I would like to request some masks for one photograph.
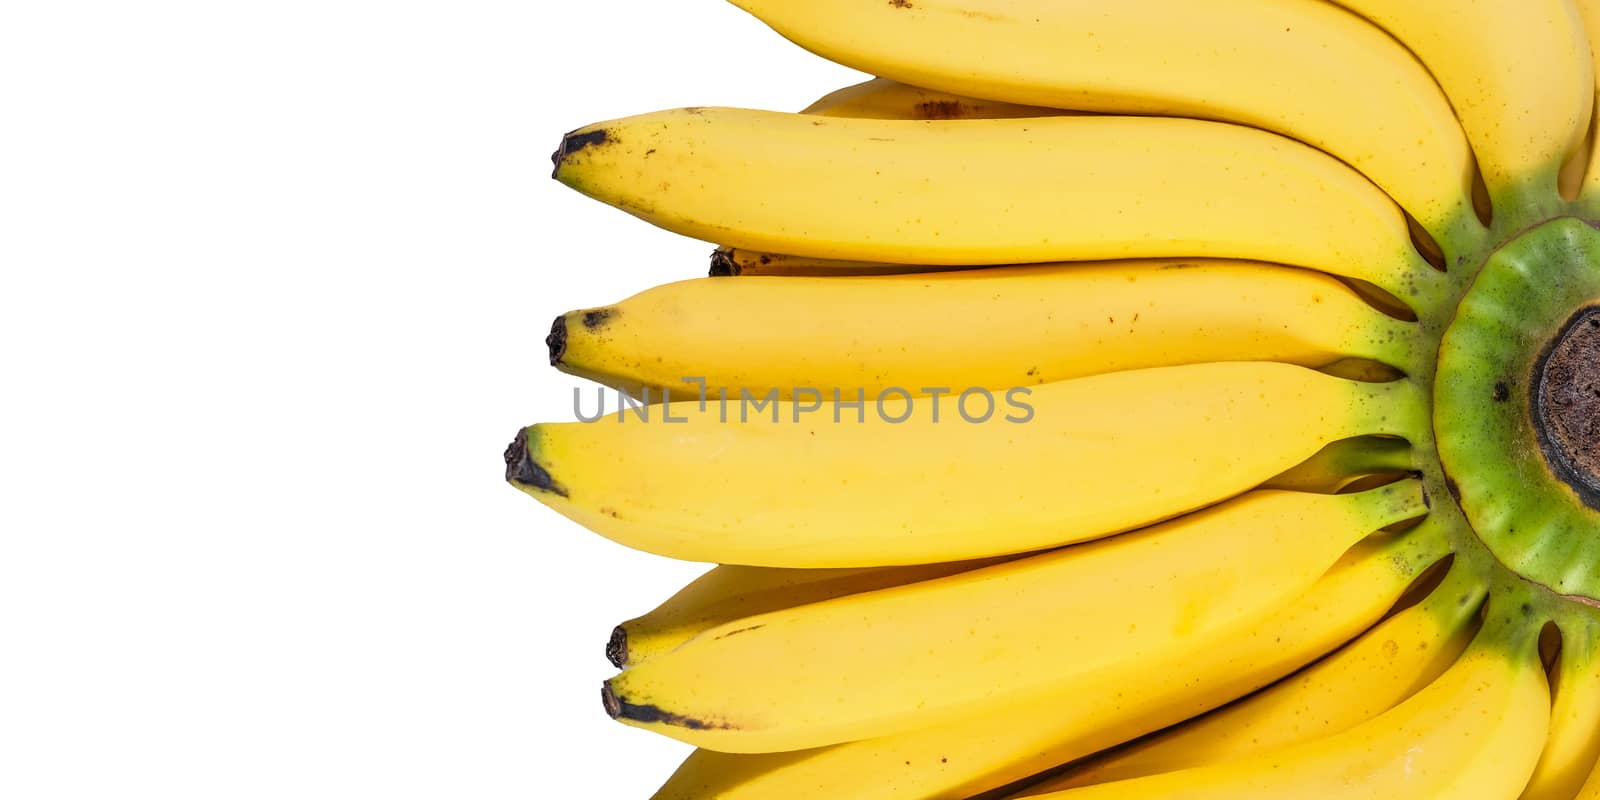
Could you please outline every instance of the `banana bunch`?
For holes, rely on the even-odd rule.
[[[1600,398],[1600,160],[1593,155],[1600,0],[1123,0],[733,0],[801,48],[879,78],[830,93],[799,113],[696,106],[599,123],[567,133],[553,157],[557,181],[648,222],[715,245],[710,274],[556,317],[547,342],[552,366],[602,386],[576,420],[522,428],[505,453],[507,481],[561,514],[626,547],[716,566],[674,596],[611,632],[602,704],[612,718],[698,747],[654,797],[658,800],[1064,798],[1600,798]]]

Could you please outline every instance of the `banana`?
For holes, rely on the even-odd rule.
[[[838,597],[947,576],[1005,561],[1005,558],[894,567],[847,569],[782,569],[725,565],[714,567],[650,612],[617,625],[606,648],[607,658],[620,669],[669,651],[702,632],[739,619]]]
[[[1595,620],[1576,615],[1561,626],[1562,644],[1559,666],[1555,680],[1555,693],[1549,737],[1537,767],[1522,795],[1522,800],[1567,800],[1574,797],[1600,758],[1600,652]]]
[[[708,749],[746,753],[796,750],[891,734],[970,716],[988,704],[1017,702],[1074,686],[1092,687],[1138,663],[1219,635],[1242,620],[1265,618],[1273,608],[1305,591],[1351,547],[1380,528],[1425,513],[1420,483],[1408,480],[1352,496],[1260,491],[1140,532],[947,577],[749,617],[706,631],[672,651],[623,672],[606,683],[606,707],[615,719]]]
[[[1393,201],[1345,164],[1302,144],[1246,127],[1185,119],[1081,116],[1026,119],[923,121],[842,119],[727,108],[689,108],[600,123],[567,134],[555,156],[555,178],[578,191],[674,232],[727,246],[817,258],[951,266],[1144,257],[1223,257],[1276,262],[1369,281],[1404,299],[1422,292],[1421,282],[1439,279],[1413,247],[1405,218]]]
[[[1594,135],[1595,126],[1592,120],[1589,129],[1587,159],[1580,189],[1580,200],[1592,208],[1600,203],[1600,138]],[[1591,59],[1591,67],[1596,73],[1596,82],[1600,85],[1600,0],[1574,0],[1585,32],[1589,40],[1589,51]],[[1600,105],[1600,86],[1596,86],[1596,103]]]
[[[1533,636],[1516,636],[1496,627],[1485,631],[1440,679],[1391,710],[1356,727],[1328,737],[1230,762],[1039,795],[1037,800],[1094,800],[1098,798],[1184,800],[1280,800],[1293,797],[1391,798],[1435,798],[1499,800],[1516,796],[1526,783],[1538,759],[1549,724],[1550,696]]]
[[[1583,23],[1571,0],[1510,0],[1467,2],[1455,0],[1333,0],[1386,29],[1415,53],[1438,81],[1454,107],[1474,151],[1496,211],[1547,211],[1557,198],[1557,178],[1560,166],[1584,139],[1595,98],[1595,69]]]
[[[1355,547],[1305,593],[1258,624],[1236,627],[1212,646],[1174,650],[1131,666],[1126,678],[1082,695],[1075,686],[1034,702],[988,707],[970,718],[903,734],[790,753],[740,755],[696,750],[655,796],[653,800],[811,800],[836,797],[854,800],[962,800],[1169,725],[1232,700],[1274,680],[1343,643],[1377,621],[1427,567],[1445,554],[1440,537],[1427,524],[1406,536],[1375,536]]]
[[[1364,173],[1414,214],[1436,237],[1446,236],[1455,220],[1470,219],[1471,157],[1461,131],[1437,85],[1405,49],[1361,18],[1315,0],[1121,0],[1015,0],[999,5],[971,0],[921,0],[917,2],[861,2],[857,0],[732,0],[795,43],[838,63],[912,84],[1018,103],[1109,112],[1199,117],[1240,123],[1277,132],[1326,150]]]
[[[935,265],[914,265],[823,259],[759,252],[729,247],[719,247],[712,252],[708,274],[712,277],[776,275],[822,277],[839,276],[888,275],[956,270],[962,267]]]
[[[826,94],[801,112],[822,116],[873,119],[999,119],[1067,115],[1074,112],[1051,108],[1015,104],[936,91],[881,78],[876,78]]]
[[[1419,435],[1428,425],[1425,401],[1410,383],[1370,384],[1336,379],[1301,367],[1267,362],[1231,362],[1118,372],[993,394],[963,392],[970,401],[881,395],[850,410],[840,403],[682,401],[584,423],[541,424],[521,430],[505,454],[509,482],[587,528],[630,547],[686,560],[784,567],[860,567],[961,560],[1041,549],[1131,529],[1234,496],[1304,460],[1331,441],[1363,434]],[[985,396],[996,406],[986,419]]]
[[[1342,649],[1272,687],[1165,732],[1093,759],[1059,777],[1029,788],[1018,797],[1040,795],[1075,787],[1116,781],[1238,759],[1348,730],[1389,710],[1431,683],[1453,664],[1472,639],[1485,590],[1466,569],[1455,569],[1424,601],[1393,616]]]
[[[1375,437],[1357,437],[1331,443],[1310,458],[1263,483],[1261,488],[1334,493],[1367,476],[1407,472],[1414,469],[1412,447],[1403,439]]]
[[[829,117],[902,120],[1001,119],[1068,115],[1076,112],[1033,106],[1025,106],[958,95],[912,86],[880,77],[827,94],[800,113]],[[837,275],[903,274],[956,268],[937,265],[912,265],[810,258],[774,253],[754,252],[737,248],[720,247],[712,254],[710,276],[755,275],[761,274],[822,276]]]
[[[898,386],[923,395],[931,390],[1027,386],[1114,371],[1220,361],[1275,361],[1318,367],[1350,356],[1406,365],[1412,358],[1401,348],[1412,325],[1380,314],[1339,281],[1317,273],[1246,262],[1161,260],[1024,266],[925,275],[827,278],[783,277],[732,281],[703,278],[656,287],[613,306],[570,312],[554,323],[550,362],[569,373],[621,388],[667,387],[680,394],[698,390],[683,381],[693,375],[711,392],[748,390],[789,400],[806,391],[826,397],[862,389],[873,395]]]

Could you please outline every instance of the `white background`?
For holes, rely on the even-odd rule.
[[[681,239],[576,195],[549,180],[549,155],[568,128],[681,104],[795,108],[863,77],[806,54],[720,0],[562,4],[530,2],[62,2],[7,2],[0,14],[0,680],[0,796],[8,798],[647,798],[688,748],[608,721],[598,699],[610,626],[651,607],[703,568],[634,553],[578,529],[502,482],[501,450],[521,424],[569,417],[573,381],[548,368],[542,339],[556,313],[616,301],[653,284],[703,274],[710,246]]]

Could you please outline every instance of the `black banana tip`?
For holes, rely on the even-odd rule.
[[[605,653],[608,660],[614,667],[621,669],[626,666],[628,659],[628,638],[625,629],[621,626],[616,626],[609,639],[605,649]]]
[[[613,691],[609,681],[603,683],[602,694],[602,701],[606,712],[610,718],[615,719],[619,718],[622,713],[622,703]]]
[[[567,328],[566,315],[560,315],[555,318],[552,324],[551,329],[545,340],[548,349],[549,363],[553,366],[559,365],[565,352],[567,341]]]
[[[549,472],[536,462],[529,451],[528,442],[528,428],[520,429],[503,454],[506,467],[505,476],[508,482],[521,487],[528,487],[566,497],[567,491],[554,481]]]
[[[554,168],[552,177],[558,177],[561,167],[567,158],[587,147],[605,144],[615,140],[609,130],[602,128],[601,129],[572,131],[566,134],[557,150],[552,154],[551,158]]]
[[[728,252],[720,248],[712,252],[709,271],[709,277],[723,277],[736,276],[740,274],[741,269]]]

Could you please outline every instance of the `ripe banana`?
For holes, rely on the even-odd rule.
[[[1039,800],[1157,799],[1208,800],[1280,800],[1293,797],[1364,798],[1435,798],[1500,800],[1518,795],[1534,768],[1549,723],[1550,697],[1534,640],[1488,628],[1440,679],[1389,712],[1339,734],[1235,761],[1040,795]]]
[[[1130,664],[1216,638],[1245,619],[1257,619],[1309,588],[1348,548],[1380,528],[1425,513],[1419,482],[1404,481],[1351,496],[1259,491],[1143,531],[942,578],[740,619],[709,631],[607,681],[607,709],[619,720],[703,747],[730,752],[779,752],[887,735],[971,716],[987,704],[1019,702],[1073,686],[1092,686],[1112,675],[1126,675]],[[1116,617],[1101,613],[1108,605],[1121,611]]]
[[[1439,279],[1413,247],[1404,216],[1393,202],[1350,168],[1308,146],[1243,126],[1181,119],[1083,116],[1001,120],[918,121],[841,119],[725,108],[689,108],[600,123],[568,133],[554,158],[556,178],[579,191],[674,232],[732,247],[832,259],[940,265],[965,265],[1140,257],[1224,257],[1277,262],[1369,281],[1404,299]]]
[[[1596,768],[1585,782],[1574,800],[1600,800],[1600,768]]]
[[[853,594],[942,577],[1002,562],[1005,558],[890,567],[847,569],[782,569],[725,565],[714,567],[653,610],[616,627],[606,649],[608,659],[619,668],[630,666],[671,650],[700,633],[743,618]]]
[[[1587,141],[1587,157],[1580,192],[1580,199],[1591,207],[1600,202],[1600,138],[1594,135],[1594,125],[1592,120]],[[1591,59],[1591,68],[1595,71],[1597,84],[1600,84],[1600,0],[1575,0],[1575,6],[1582,21],[1582,25],[1589,42],[1589,51]],[[1596,104],[1600,107],[1600,86],[1596,86]]]
[[[946,93],[879,78],[831,92],[800,113],[827,117],[912,120],[980,119],[1002,119],[1068,115],[1076,112],[1032,106],[1025,106]],[[955,268],[941,265],[915,265],[821,259],[720,247],[712,255],[710,276],[753,275],[763,274],[820,276],[835,275],[903,274]]]
[[[856,567],[960,560],[1040,549],[1131,529],[1234,496],[1304,460],[1331,441],[1366,434],[1414,435],[1428,424],[1426,406],[1409,383],[1369,384],[1333,378],[1301,367],[1265,362],[1235,362],[1133,370],[1008,391],[986,420],[981,399],[967,404],[932,397],[867,400],[846,419],[843,404],[772,401],[764,407],[742,401],[678,402],[654,409],[653,422],[637,418],[650,407],[589,423],[540,424],[521,431],[506,452],[508,481],[588,528],[631,547],[687,560],[786,567]]]
[[[1556,672],[1550,733],[1538,765],[1522,796],[1522,800],[1567,800],[1575,796],[1600,757],[1600,653],[1595,621],[1575,615],[1561,626],[1562,638],[1559,666]]]
[[[1273,681],[1347,641],[1377,621],[1426,569],[1445,554],[1436,530],[1427,523],[1405,536],[1374,536],[1353,548],[1308,591],[1255,626],[1239,626],[1210,646],[1174,650],[1132,665],[1125,678],[1084,694],[1075,686],[1034,702],[988,707],[970,718],[896,735],[797,752],[747,755],[696,750],[655,796],[653,800],[811,800],[836,797],[854,800],[963,800],[1159,729],[1225,703]]]
[[[854,0],[733,0],[787,38],[831,60],[868,72],[922,86],[1019,103],[1098,111],[1196,117],[1236,122],[1285,134],[1323,149],[1357,168],[1413,212],[1436,237],[1446,237],[1456,220],[1470,219],[1471,156],[1448,104],[1428,74],[1405,49],[1361,18],[1316,0],[1124,0],[1112,4],[1090,0],[1016,0],[999,5],[969,0],[871,3]]]
[[[1595,71],[1583,22],[1571,0],[1517,0],[1513,2],[1462,2],[1455,0],[1333,0],[1380,25],[1416,54],[1437,80],[1451,102],[1471,144],[1497,212],[1504,215],[1549,210],[1556,194],[1558,168],[1583,140],[1595,99]],[[1509,222],[1514,226],[1529,224],[1525,219]]]
[[[1405,366],[1413,357],[1398,346],[1411,325],[1380,314],[1339,281],[1318,273],[1246,262],[1161,260],[1024,266],[910,276],[814,278],[784,277],[730,281],[705,278],[659,286],[612,306],[570,312],[555,323],[550,362],[566,372],[619,388],[666,387],[681,395],[699,391],[685,379],[702,381],[709,392],[749,390],[788,399],[805,392],[826,397],[904,387],[914,393],[975,387],[1003,390],[1115,371],[1220,361],[1275,361],[1318,367],[1352,356]]]
[[[1430,684],[1454,663],[1476,633],[1478,613],[1485,591],[1466,569],[1455,569],[1423,602],[1398,613],[1336,652],[1276,685],[1170,730],[1093,759],[1055,779],[1030,787],[1019,796],[1043,795],[1073,787],[1112,782],[1215,763],[1223,763],[1345,731],[1382,714]]]
[[[872,119],[997,119],[1068,115],[1074,112],[1038,106],[1022,105],[954,94],[914,86],[882,78],[877,78],[828,93],[801,112],[822,116]]]

